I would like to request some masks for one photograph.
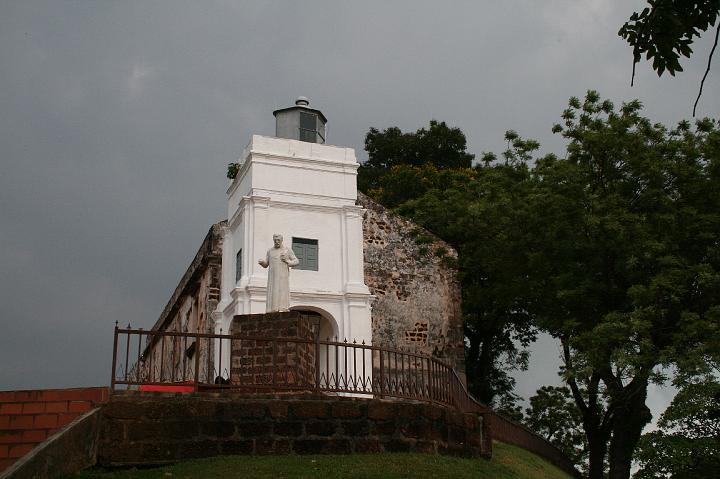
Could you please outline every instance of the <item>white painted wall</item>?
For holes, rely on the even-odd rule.
[[[236,178],[228,188],[228,225],[223,247],[222,284],[221,299],[215,314],[216,332],[227,332],[234,314],[265,313],[267,271],[256,263],[272,245],[272,234],[283,234],[285,245],[290,248],[293,236],[319,240],[319,271],[292,270],[290,274],[291,309],[306,306],[316,310],[335,322],[338,337],[371,343],[371,302],[373,298],[364,282],[363,261],[362,208],[355,205],[357,194],[356,180],[358,164],[353,149],[280,138],[253,135],[239,161],[242,165]],[[243,249],[242,276],[236,283],[235,260],[239,248]]]

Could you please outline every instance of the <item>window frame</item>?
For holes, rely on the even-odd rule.
[[[308,271],[319,271],[319,242],[317,239],[298,237],[292,237],[291,248],[299,261],[300,261],[298,265],[293,267],[293,269]],[[306,253],[313,250],[314,248],[314,265],[312,264],[313,260],[309,260]],[[300,254],[298,250],[299,249],[303,251]]]

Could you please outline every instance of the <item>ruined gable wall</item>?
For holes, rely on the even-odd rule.
[[[220,298],[220,290],[223,237],[226,221],[212,225],[196,255],[183,276],[152,330],[176,332],[208,333],[213,327],[211,314],[216,308]],[[183,349],[194,347],[194,354],[200,354],[200,364],[207,364],[207,342],[203,341],[195,348],[192,341],[186,341],[168,337],[164,344],[159,337],[153,337],[143,354],[145,360],[141,366],[146,376],[160,377],[160,365],[163,365],[162,378],[172,377],[172,369],[182,370],[182,362],[193,362]]]
[[[412,222],[397,215],[358,192],[358,204],[366,209],[363,220],[364,268],[365,282],[377,298],[372,305],[372,324],[373,344],[406,351],[433,355],[449,363],[464,377],[464,354],[460,291],[456,269],[449,264],[458,256],[449,245]],[[192,301],[196,301],[197,326],[190,324],[190,331],[205,332],[211,325],[211,314],[219,301],[223,222],[212,227],[153,330],[182,331],[187,311]]]
[[[450,363],[464,379],[464,353],[460,287],[456,270],[451,264],[457,257],[456,252],[446,243],[410,221],[398,216],[365,195],[358,193],[358,204],[366,209],[363,220],[365,281],[373,295],[377,297],[372,306],[372,332],[374,345],[433,355]]]

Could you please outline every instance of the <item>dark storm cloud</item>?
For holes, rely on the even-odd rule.
[[[105,384],[109,378],[110,346],[113,322],[151,327],[211,224],[224,216],[225,166],[240,154],[252,133],[274,134],[273,109],[289,105],[297,95],[305,95],[329,117],[329,143],[355,147],[362,159],[363,136],[370,126],[415,130],[435,118],[463,128],[473,153],[503,150],[502,133],[509,128],[541,141],[545,151],[562,151],[562,142],[548,133],[570,97],[592,88],[617,101],[640,97],[652,119],[671,124],[688,115],[711,43],[706,38],[696,46],[696,55],[679,78],[658,80],[646,65],[639,66],[635,89],[629,89],[630,51],[615,34],[623,21],[642,2],[526,1],[499,2],[184,2],[3,2],[0,6],[0,295],[0,389]],[[718,116],[720,76],[716,70],[709,80],[699,114]],[[546,343],[532,379],[554,382],[553,346]]]

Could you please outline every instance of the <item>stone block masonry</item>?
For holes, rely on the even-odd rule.
[[[365,282],[376,299],[372,307],[372,345],[434,356],[450,364],[464,380],[465,372],[463,331],[460,288],[454,263],[458,256],[451,246],[415,224],[395,214],[362,193],[358,193],[358,204],[365,209],[363,220],[364,258],[364,274]]]
[[[110,388],[99,387],[93,388],[59,389],[12,391],[0,391],[0,472],[6,469],[38,445],[83,414],[108,400]]]
[[[256,398],[203,395],[185,396],[151,396],[115,394],[102,412],[103,416],[98,453],[98,464],[108,466],[166,464],[189,458],[229,454],[338,454],[388,452],[422,452],[474,457],[489,453],[489,441],[484,441],[483,418],[476,414],[465,414],[440,406],[407,401],[371,400],[306,396],[298,399]]]
[[[315,387],[315,363],[314,344],[305,342],[296,342],[291,339],[311,340],[315,338],[315,329],[317,325],[312,323],[298,311],[240,315],[234,316],[231,326],[231,334],[239,338],[231,340],[231,363],[230,378],[232,386],[241,387],[245,384],[254,385],[274,385],[280,388],[311,389]],[[268,342],[258,339],[241,339],[248,336],[268,338]]]

